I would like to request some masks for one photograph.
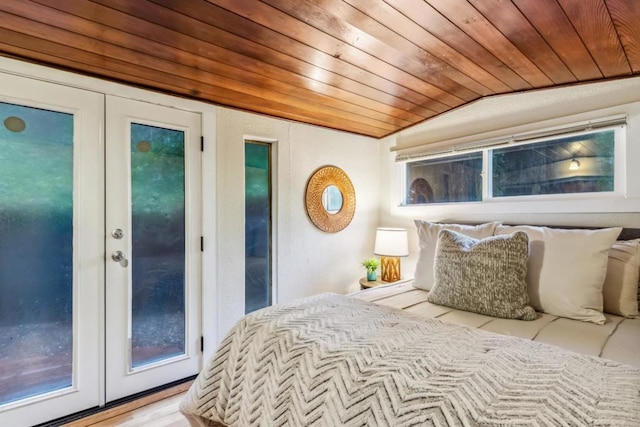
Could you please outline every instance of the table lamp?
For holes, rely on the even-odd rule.
[[[401,279],[400,257],[408,256],[408,243],[407,230],[400,228],[377,228],[374,252],[376,255],[381,256],[381,277],[384,282],[393,282]]]

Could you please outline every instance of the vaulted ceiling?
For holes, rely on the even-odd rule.
[[[478,99],[492,95],[640,75],[640,0],[206,0],[1,0],[0,5],[0,53],[103,78],[244,110],[380,138]]]

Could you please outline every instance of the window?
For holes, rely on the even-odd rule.
[[[616,145],[622,140],[623,126],[610,127],[606,129],[538,138],[534,141],[496,144],[460,155],[445,155],[407,162],[405,172],[404,205],[432,203],[470,202],[519,196],[547,196],[561,194],[614,192],[616,179],[615,162]],[[487,182],[483,184],[483,177],[488,178]]]
[[[245,313],[249,313],[258,309],[271,305],[272,295],[271,276],[271,212],[272,208],[271,195],[271,144],[246,140],[245,145]]]
[[[614,149],[615,131],[610,130],[601,132],[550,140],[543,142],[490,150],[492,170],[492,197],[503,197],[525,195],[538,195],[595,192],[609,192],[614,190]]]
[[[407,163],[406,204],[461,202],[482,201],[482,166],[483,160],[482,151],[468,154],[416,161]]]

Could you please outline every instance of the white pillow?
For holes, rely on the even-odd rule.
[[[420,220],[414,220],[418,232],[420,250],[418,257],[414,274],[414,287],[426,290],[430,290],[434,282],[434,262],[438,232],[443,229],[451,230],[476,239],[481,239],[493,236],[495,230],[499,222],[495,222],[477,225],[448,224],[436,223]]]
[[[529,258],[527,276],[527,281],[530,303],[536,310],[559,316],[601,324],[605,322],[603,312],[603,284],[606,274],[609,250],[622,230],[620,227],[594,230],[570,229],[554,229],[546,227],[522,226],[498,226],[495,234],[511,234],[517,231],[525,231],[529,237]]]
[[[603,287],[604,312],[627,317],[633,317],[638,316],[638,285],[640,273],[640,239],[625,241],[618,241],[614,243],[609,252],[607,272]]]

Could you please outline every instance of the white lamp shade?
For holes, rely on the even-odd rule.
[[[408,244],[407,230],[400,228],[378,228],[376,234],[376,238],[374,252],[376,255],[390,257],[401,257],[409,255]]]

